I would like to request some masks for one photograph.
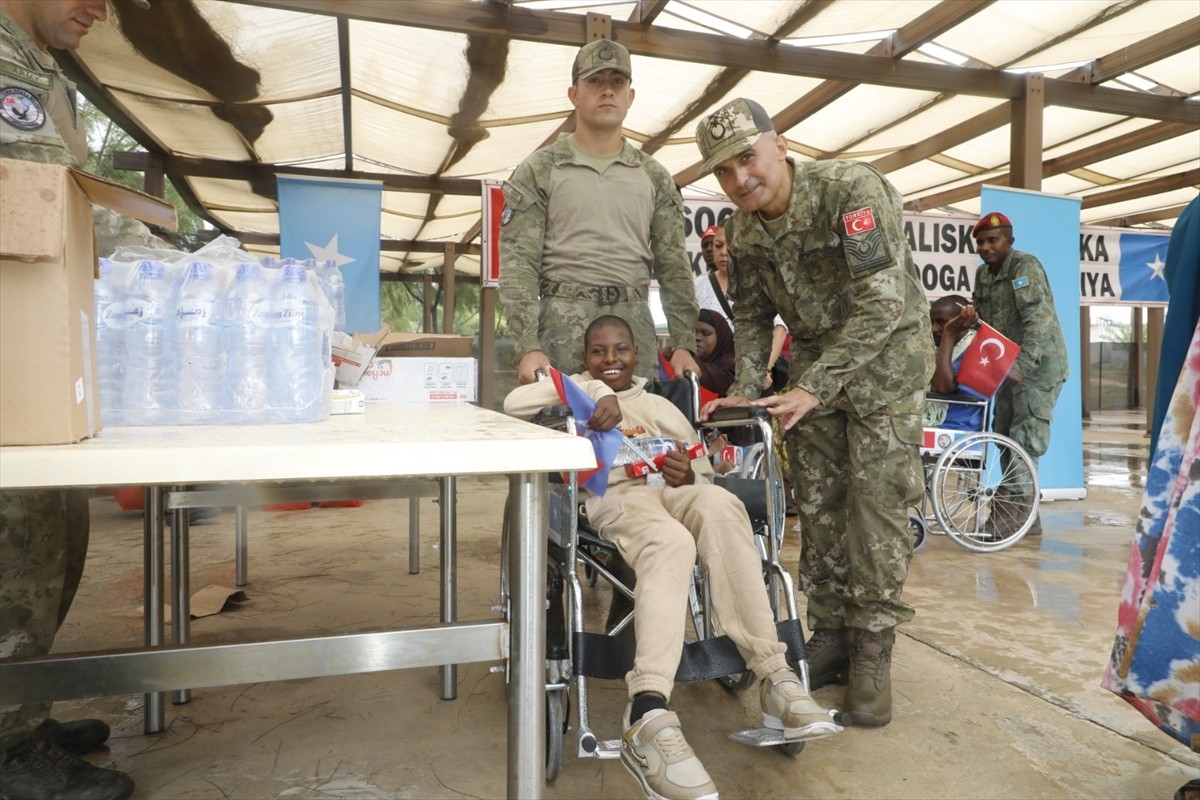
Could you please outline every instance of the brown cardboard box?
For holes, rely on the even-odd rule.
[[[389,333],[377,348],[376,357],[466,358],[471,357],[472,337],[442,334],[416,333]]]
[[[93,319],[94,309],[93,281],[98,269],[92,222],[92,202],[166,228],[176,227],[175,208],[168,203],[109,181],[63,166],[0,159],[0,446],[74,443],[95,434],[100,428]]]

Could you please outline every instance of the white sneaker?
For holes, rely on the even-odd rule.
[[[622,738],[621,759],[626,768],[639,782],[648,800],[718,800],[719,796],[715,785],[683,736],[677,715],[665,709],[652,709],[631,726],[628,722],[630,710],[627,705],[624,717],[626,730]]]
[[[782,731],[785,739],[812,739],[841,732],[843,727],[834,722],[829,711],[818,704],[805,690],[798,676],[791,669],[780,669],[763,680],[760,691],[760,698],[763,717],[763,727]]]

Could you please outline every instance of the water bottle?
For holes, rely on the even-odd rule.
[[[273,318],[271,291],[258,263],[238,264],[235,281],[226,296],[224,316],[227,365],[225,380],[225,418],[231,422],[249,424],[266,421],[268,402],[268,354],[271,341]]]
[[[310,421],[318,417],[325,391],[325,364],[322,356],[326,334],[321,325],[319,301],[316,288],[309,283],[306,269],[302,263],[285,265],[281,283],[277,286],[274,305],[276,320],[274,343],[272,354],[271,406],[277,419],[285,421]]]
[[[112,262],[108,259],[100,258],[100,276],[95,282],[94,292],[95,302],[94,322],[96,345],[97,376],[100,395],[99,399],[103,425],[123,425],[124,419],[122,404],[125,351],[125,318],[126,304],[125,291],[115,274]]]
[[[176,317],[176,324],[180,353],[179,399],[180,421],[187,423],[212,423],[221,421],[224,388],[225,352],[222,344],[221,303],[211,264],[203,262],[190,263],[179,296]]]
[[[132,424],[169,424],[177,420],[178,397],[177,390],[179,360],[175,342],[175,304],[174,289],[162,262],[145,260],[138,263],[136,273],[129,290],[127,308],[129,326],[126,331],[126,363],[124,389],[124,402],[128,422]]]
[[[334,311],[334,331],[345,331],[346,321],[345,296],[345,284],[344,279],[336,260],[325,260],[320,275],[322,288]]]

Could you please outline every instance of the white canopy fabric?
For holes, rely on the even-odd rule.
[[[579,0],[154,0],[148,12],[124,0],[111,0],[115,13],[70,57],[83,91],[138,139],[215,224],[261,248],[279,231],[273,175],[299,168],[356,176],[394,176],[383,201],[384,270],[422,270],[441,265],[445,243],[479,243],[480,178],[504,179],[527,154],[573,124],[566,93],[574,51],[592,35],[607,35],[631,48],[637,96],[625,124],[629,140],[654,153],[689,194],[720,193],[714,178],[698,176],[694,129],[699,118],[734,96],[754,97],[772,114],[798,160],[852,157],[877,164],[900,189],[910,209],[977,214],[980,184],[1007,181],[1012,153],[1012,97],[1028,88],[1043,93],[1041,190],[1083,198],[1083,223],[1169,226],[1200,185],[1200,4],[1193,0],[654,0],[586,3]],[[459,258],[458,269],[478,272],[477,258]]]

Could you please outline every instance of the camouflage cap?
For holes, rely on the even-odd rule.
[[[700,120],[696,130],[696,141],[704,162],[700,171],[709,173],[716,165],[753,147],[761,134],[774,131],[770,117],[762,106],[755,101],[745,98],[737,98],[727,103],[716,111]]]
[[[598,39],[583,46],[576,55],[572,69],[572,83],[605,69],[614,69],[632,78],[631,61],[629,52],[623,45],[607,39]]]

